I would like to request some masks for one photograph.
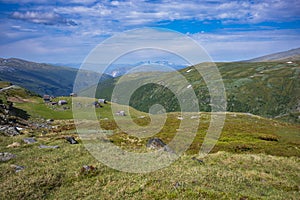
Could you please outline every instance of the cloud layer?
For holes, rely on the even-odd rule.
[[[300,1],[296,0],[232,0],[180,1],[182,0],[140,1],[129,0],[121,1],[72,0],[67,2],[62,0],[55,1],[39,0],[26,0],[22,1],[10,0],[0,0],[0,30],[3,36],[0,40],[0,56],[22,56],[13,54],[16,51],[8,52],[3,48],[16,48],[29,50],[24,46],[29,40],[37,45],[44,45],[51,40],[53,48],[69,50],[73,48],[71,56],[67,51],[64,57],[48,52],[44,52],[46,58],[53,60],[75,59],[79,61],[96,45],[108,37],[119,32],[141,27],[153,27],[170,28],[190,36],[206,47],[216,58],[225,60],[250,58],[259,53],[281,50],[297,47],[300,43],[297,37],[300,32],[299,28],[300,16]],[[240,52],[246,52],[245,43],[251,43],[263,46],[264,52],[257,50],[258,48],[249,49],[250,54]],[[229,55],[225,51],[221,57],[220,49],[228,48],[234,53],[234,48],[238,49],[235,54]],[[34,56],[42,58],[39,52],[32,49],[32,56],[23,56],[34,61]],[[69,40],[74,41],[69,44]],[[243,47],[245,51],[240,51]],[[270,45],[273,41],[274,46]]]

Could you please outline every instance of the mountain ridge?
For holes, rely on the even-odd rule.
[[[73,91],[73,87],[74,81],[79,70],[74,68],[64,67],[60,67],[47,64],[43,63],[37,63],[21,59],[13,58],[5,59],[0,57],[0,79],[4,81],[8,81],[16,85],[19,85],[40,95],[47,94],[57,96],[69,95]],[[84,75],[92,78],[88,78],[82,83],[81,87],[87,87],[96,84],[91,80],[95,80],[97,77],[101,77],[99,73],[88,71],[81,71]],[[105,80],[111,77],[108,75],[103,75]]]
[[[247,60],[244,62],[260,62],[277,61],[285,61],[289,62],[294,61],[300,61],[300,48],[294,48],[296,49],[291,49],[287,51],[278,52],[276,53],[266,55],[255,58],[249,59],[251,60]]]

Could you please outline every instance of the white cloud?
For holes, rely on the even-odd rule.
[[[296,47],[299,43],[299,30],[276,30],[275,26],[264,27],[255,25],[262,22],[292,22],[300,19],[299,11],[300,1],[296,0],[249,0],[241,1],[237,0],[191,1],[172,0],[154,1],[136,1],[132,0],[116,1],[75,0],[67,1],[26,0],[22,1],[10,0],[0,0],[2,2],[19,4],[17,10],[4,12],[1,14],[11,16],[0,20],[0,30],[2,34],[0,41],[0,47],[1,55],[25,55],[33,60],[35,55],[48,60],[46,54],[53,58],[70,60],[85,56],[87,52],[106,37],[115,33],[134,28],[149,26],[156,26],[158,22],[167,24],[175,20],[182,20],[199,21],[204,24],[203,32],[191,36],[205,46],[216,60],[228,60],[236,58],[249,58],[264,54],[263,50],[268,53],[274,51]],[[249,24],[250,28],[253,24],[257,30],[237,29],[239,28],[221,30],[222,23],[225,26],[229,24]],[[220,29],[212,33],[205,29],[205,24],[211,20],[220,20]],[[53,42],[53,51],[41,48],[49,41]],[[30,7],[24,5],[31,2]],[[64,55],[71,53],[68,58]],[[188,27],[187,31],[193,32]],[[32,46],[27,45],[32,42]],[[184,26],[184,23],[178,25]]]
[[[286,50],[289,50],[293,48],[298,48],[300,45],[300,41],[298,38],[299,32],[292,30],[265,30],[263,31],[247,31],[233,32],[229,33],[225,31],[224,33],[204,33],[190,34],[189,36],[195,40],[207,50],[212,57],[214,61],[223,61],[244,60],[252,58]]]
[[[37,12],[33,11],[21,12],[15,11],[17,12],[13,12],[11,16],[12,18],[22,20],[31,22],[39,24],[52,25],[61,24],[70,26],[74,26],[78,25],[72,20],[68,20],[64,18],[58,14],[53,12]]]

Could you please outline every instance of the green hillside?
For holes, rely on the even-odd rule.
[[[13,102],[13,106],[28,114],[30,123],[35,126],[43,128],[24,127],[22,134],[12,137],[5,136],[0,134],[0,152],[6,152],[13,153],[16,157],[8,161],[0,161],[0,199],[107,199],[111,198],[122,199],[231,199],[297,199],[299,195],[299,183],[300,141],[299,126],[244,113],[226,113],[226,120],[220,138],[210,154],[201,160],[197,160],[198,154],[212,117],[210,112],[189,113],[192,117],[186,119],[191,122],[197,118],[201,119],[193,142],[183,156],[166,168],[146,174],[134,174],[122,172],[112,169],[96,160],[85,147],[83,143],[90,141],[78,136],[73,121],[71,108],[73,100],[69,97],[59,97],[51,101],[67,100],[67,104],[62,106],[45,104],[41,98],[19,87],[12,87],[10,83],[0,82],[1,89],[7,88],[0,93],[4,99]],[[116,119],[128,125],[131,120],[141,126],[147,126],[151,121],[149,115],[131,108],[128,110],[132,116],[118,116],[110,110],[112,103],[109,102],[96,110],[96,115],[102,128],[109,132],[107,141],[128,151],[140,153],[151,151],[145,147],[149,138],[138,138],[124,132],[116,123]],[[169,143],[178,130],[182,113],[172,112],[167,114],[166,122],[158,133],[152,136],[161,138],[164,142]],[[65,140],[65,136],[74,136],[80,143],[72,146]],[[29,137],[34,137],[37,142],[33,144],[27,144],[22,140]],[[39,145],[58,146],[59,148],[42,149]],[[83,170],[85,165],[92,166],[92,170],[88,171]],[[116,105],[119,110],[126,110],[126,106]],[[22,170],[15,172],[16,166],[23,166]],[[14,143],[19,143],[17,147],[8,147]],[[50,118],[55,120],[52,122],[46,122]],[[87,99],[88,102],[92,102],[96,99]],[[85,114],[84,108],[81,114]],[[160,114],[154,116],[159,118]],[[87,126],[90,131],[91,126]]]
[[[279,118],[292,122],[299,122],[300,100],[300,62],[294,62],[289,64],[285,62],[269,62],[253,63],[237,62],[235,63],[216,63],[224,82],[227,98],[227,110],[231,112],[240,112],[249,113],[266,117]],[[147,112],[152,105],[156,103],[162,104],[168,112],[180,111],[178,101],[170,90],[157,84],[146,84],[135,91],[130,100],[130,106],[142,111]],[[201,75],[193,67],[200,68],[202,64],[187,68],[179,71],[188,81],[192,86],[199,101],[198,103],[201,111],[210,111],[210,96],[206,85]],[[109,82],[99,84],[97,91],[96,96],[102,98],[111,99],[111,94],[118,80],[117,77],[114,81],[110,80]],[[129,75],[126,79],[127,83],[132,81],[132,83],[142,81],[146,82],[148,80],[140,80],[140,76],[135,76]],[[172,73],[167,73],[161,76],[173,81],[174,77]],[[123,94],[117,94],[116,99],[121,99]],[[151,81],[156,80],[151,75],[147,75]],[[147,77],[144,73],[141,77]],[[117,84],[122,87],[122,83]]]
[[[68,95],[73,91],[73,86],[78,70],[73,68],[65,67],[60,67],[47,64],[31,62],[15,58],[5,59],[0,58],[0,80],[10,82],[16,85],[20,85],[29,90],[41,95],[47,94],[55,96],[59,96]],[[94,72],[85,71],[82,74],[87,77],[81,83],[80,88],[83,88],[96,84],[90,80],[94,80],[100,75]],[[103,75],[104,79],[111,78],[107,75]]]

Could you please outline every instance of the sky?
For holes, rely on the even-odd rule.
[[[98,44],[117,34],[134,29],[147,27],[164,28],[173,30],[190,37],[199,43],[208,53],[214,61],[234,61],[243,60],[300,47],[300,0],[224,0],[190,1],[174,0],[150,1],[126,0],[122,1],[70,0],[49,1],[45,0],[0,0],[0,57],[8,58],[13,57],[37,62],[52,63],[63,63],[67,64],[82,63],[91,50],[95,48]]]

